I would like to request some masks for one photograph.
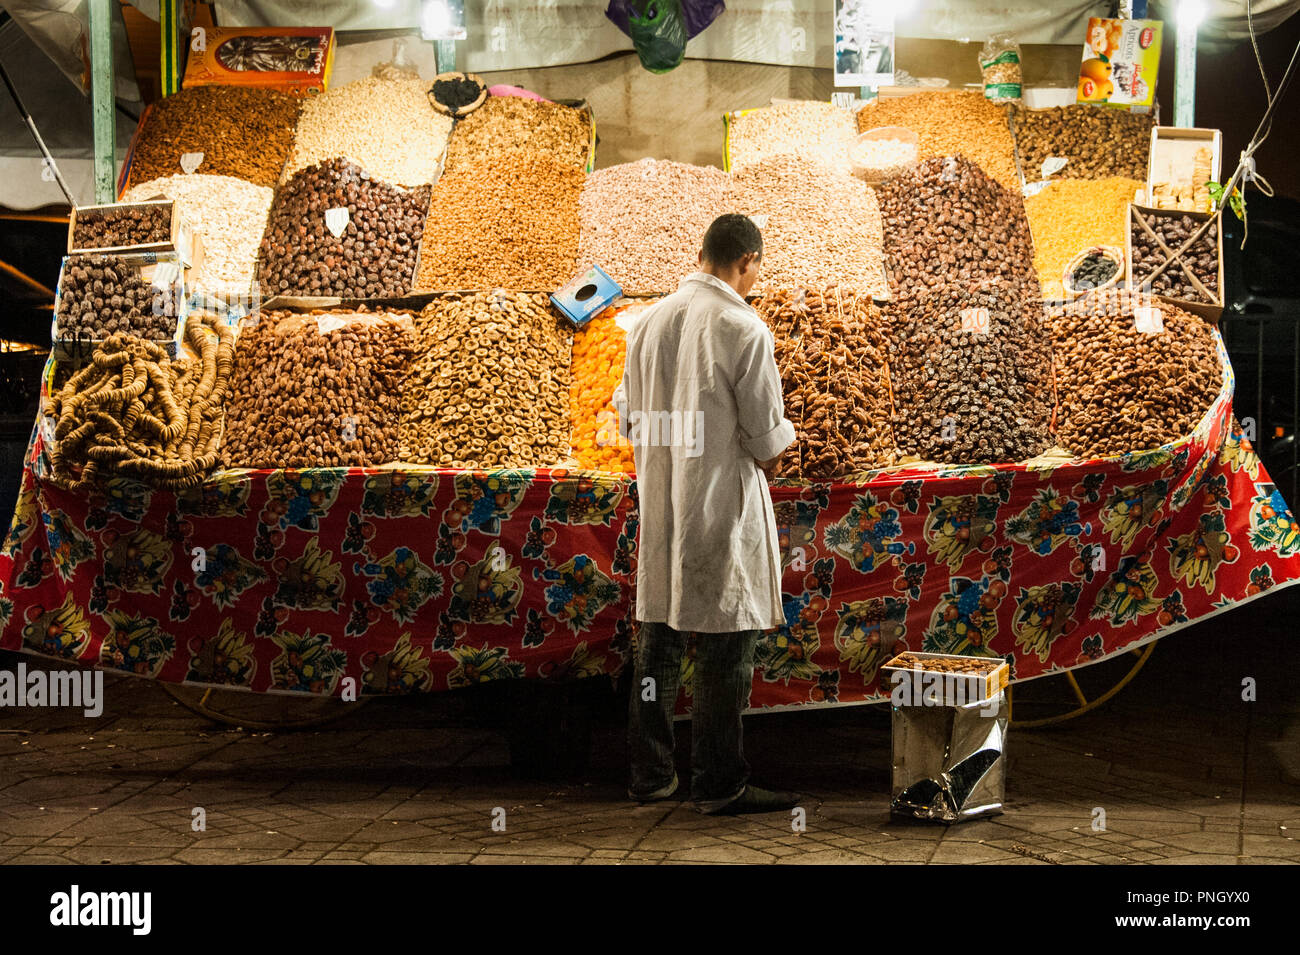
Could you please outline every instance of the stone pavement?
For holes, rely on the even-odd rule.
[[[462,693],[376,701],[324,729],[255,734],[214,725],[182,708],[152,682],[108,676],[106,712],[93,720],[65,710],[0,710],[0,863],[85,863],[849,863],[1081,864],[1098,863],[1300,863],[1300,710],[1294,634],[1300,588],[1294,588],[1166,639],[1134,682],[1102,709],[1054,729],[1010,732],[1007,811],[999,817],[945,828],[888,819],[889,711],[880,706],[753,716],[747,720],[747,744],[757,778],[805,791],[806,832],[794,833],[787,815],[710,819],[677,802],[638,808],[626,801],[623,724],[612,701],[598,716],[591,766],[563,783],[515,779],[503,735],[483,720],[474,699]],[[689,726],[681,723],[680,772],[687,771]],[[1240,699],[1245,677],[1258,680],[1257,703]],[[206,831],[191,830],[196,807],[206,813]],[[505,832],[490,827],[497,808],[505,810]],[[1105,831],[1092,830],[1097,808],[1105,812]]]

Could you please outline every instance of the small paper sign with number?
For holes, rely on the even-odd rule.
[[[180,165],[184,174],[192,174],[197,170],[204,160],[204,152],[187,152],[180,155]]]
[[[960,323],[961,331],[982,334],[987,334],[990,328],[990,314],[987,308],[967,308],[960,312]]]
[[[1064,157],[1046,157],[1041,165],[1041,178],[1046,179],[1057,172],[1061,171],[1068,164],[1068,158]]]
[[[336,238],[341,236],[347,228],[350,221],[350,214],[347,207],[336,207],[325,210],[325,222],[328,229]]]
[[[761,230],[765,228],[769,218],[767,214],[755,214],[748,217],[754,222],[755,226]]]
[[[1152,307],[1134,307],[1135,325],[1138,331],[1145,334],[1158,334],[1164,331],[1162,311],[1158,308]]]

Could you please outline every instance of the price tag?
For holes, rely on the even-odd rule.
[[[1064,157],[1048,157],[1041,163],[1041,178],[1046,179],[1052,175],[1062,170],[1068,164],[1068,158]]]
[[[161,290],[167,290],[174,286],[180,277],[180,265],[174,262],[163,262],[155,265],[151,281],[152,286]]]
[[[1048,180],[1024,184],[1022,191],[1023,198],[1028,198],[1038,194],[1051,184]]]
[[[1135,325],[1138,331],[1145,334],[1158,334],[1164,331],[1162,310],[1155,307],[1139,306],[1134,308]]]
[[[350,221],[350,213],[346,207],[336,207],[325,210],[325,222],[328,229],[336,238],[342,236]]]
[[[749,217],[760,230],[764,229],[767,225],[769,216],[766,214],[757,214],[749,216]]]
[[[970,308],[962,310],[959,314],[961,331],[982,334],[987,334],[990,327],[990,314],[987,308]]]
[[[204,159],[204,152],[188,152],[182,154],[179,161],[183,172],[186,174],[192,174],[200,166]]]
[[[336,315],[325,315],[317,318],[318,331],[323,335],[343,327],[348,324],[349,320],[346,316]]]

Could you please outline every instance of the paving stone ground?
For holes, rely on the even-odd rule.
[[[484,712],[483,698],[461,693],[372,702],[332,725],[301,732],[244,732],[211,723],[181,707],[153,682],[109,675],[105,713],[95,720],[64,710],[0,709],[0,863],[468,863],[472,864],[899,863],[1028,864],[1300,863],[1300,717],[1295,630],[1300,594],[1297,587],[1165,639],[1137,678],[1108,705],[1054,729],[1010,731],[1006,813],[950,827],[893,821],[889,818],[889,712],[880,706],[749,716],[746,746],[757,778],[803,791],[807,831],[793,832],[789,815],[705,818],[678,800],[640,808],[626,801],[624,725],[613,699],[598,710],[590,766],[560,781],[531,781],[512,774],[505,737]],[[679,771],[685,780],[689,764],[689,725],[679,723]],[[1255,679],[1257,700],[1242,701],[1242,680]],[[206,831],[192,831],[194,809],[205,811]],[[490,827],[496,809],[505,811],[505,832]],[[1104,832],[1093,828],[1103,810]]]

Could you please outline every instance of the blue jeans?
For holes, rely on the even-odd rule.
[[[743,753],[742,711],[748,706],[758,630],[727,633],[698,633],[693,677],[691,797],[702,811],[716,811],[739,797],[748,782],[750,769]],[[645,796],[670,786],[675,775],[673,717],[681,680],[681,667],[689,635],[661,623],[641,622],[629,716],[629,745],[631,757],[631,795]]]

